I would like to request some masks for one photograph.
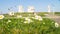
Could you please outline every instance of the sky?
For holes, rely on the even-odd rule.
[[[0,0],[0,13],[3,12],[1,13],[6,13],[10,11],[7,9],[10,9],[16,12],[18,11],[18,6],[21,5],[23,6],[25,12],[26,10],[27,12],[27,7],[30,6],[34,6],[35,8],[36,13],[37,12],[41,11],[39,12],[47,12],[48,10],[48,6],[49,4],[51,8],[51,12],[52,11],[60,12],[60,0]]]

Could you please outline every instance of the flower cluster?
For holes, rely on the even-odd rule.
[[[8,19],[7,24],[12,21],[10,19],[9,21]]]
[[[24,23],[29,23],[33,21],[29,18],[27,17],[26,17]]]
[[[34,15],[35,17],[34,18],[40,21],[43,20],[41,16],[38,16],[35,12]]]
[[[15,15],[14,14],[14,12],[9,12],[8,14],[11,16]]]
[[[35,18],[36,19],[41,21],[42,20],[43,20],[41,16],[36,15]]]
[[[4,15],[0,15],[0,19],[3,19],[4,17]]]
[[[22,18],[22,16],[21,15],[17,15],[17,18]]]
[[[16,18],[13,17],[13,18],[7,18],[7,19],[3,19],[4,17],[3,15],[0,15],[0,19],[3,19],[3,20],[1,20],[1,23],[0,23],[0,30],[3,29],[3,32],[2,33],[13,34],[14,33],[14,34],[19,34],[20,33],[20,34],[23,34],[24,33],[26,34],[28,33],[29,34],[33,33],[33,34],[54,34],[57,33],[57,32],[60,33],[60,28],[58,23],[55,23],[56,22],[48,18],[43,18],[41,16],[38,16],[35,12],[34,17],[30,17],[31,15],[29,14],[29,16],[26,17],[23,17],[22,15],[17,15],[17,16],[15,16]],[[4,27],[4,28],[1,27]],[[42,33],[43,30],[43,33]],[[3,21],[5,21],[3,22]],[[57,28],[55,29],[55,28]],[[11,32],[13,32],[11,33]],[[12,17],[12,16],[11,16]],[[17,19],[16,19],[17,18]],[[1,32],[0,33],[1,33]]]
[[[55,23],[55,27],[59,27],[59,24],[57,23]]]

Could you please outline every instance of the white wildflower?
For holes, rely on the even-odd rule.
[[[39,21],[42,21],[41,17],[40,19],[39,17]]]
[[[7,24],[12,21],[10,19],[9,21],[8,19]]]
[[[3,19],[5,17],[2,15],[0,15],[0,19]]]
[[[25,20],[24,23],[27,23]]]
[[[8,22],[11,22],[11,20],[8,20]]]
[[[17,15],[17,18],[22,18],[22,16],[21,15]]]
[[[14,12],[9,12],[9,15],[12,16],[14,15]]]
[[[26,22],[25,20],[24,23],[28,23],[32,22],[32,20],[28,18],[25,18]]]
[[[24,23],[31,23],[28,21],[24,21]]]
[[[59,24],[57,23],[55,23],[55,27],[59,27]]]
[[[25,19],[26,20],[30,20],[27,16]]]
[[[43,20],[41,16],[39,16],[39,20]]]
[[[41,16],[36,15],[35,18],[35,19],[39,20],[43,20]]]
[[[38,16],[36,14],[35,19],[38,19]]]

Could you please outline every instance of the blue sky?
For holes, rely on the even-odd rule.
[[[35,7],[35,11],[39,12],[37,11],[46,12],[47,12],[48,8],[47,7],[49,4],[51,7],[51,12],[53,10],[58,12],[59,10],[60,12],[60,0],[0,0],[0,11],[4,12],[2,13],[7,13],[8,12],[8,8],[12,8],[12,10],[17,11],[18,11],[18,6],[21,5],[23,6],[25,11],[27,11],[27,7],[30,6],[34,6]]]

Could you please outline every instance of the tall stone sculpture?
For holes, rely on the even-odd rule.
[[[49,4],[48,7],[48,13],[51,13],[51,9]]]
[[[28,12],[34,12],[35,10],[34,6],[29,6],[28,8]]]
[[[25,12],[23,10],[23,6],[21,5],[17,8],[19,8],[18,11],[18,12],[22,13],[20,12]]]

